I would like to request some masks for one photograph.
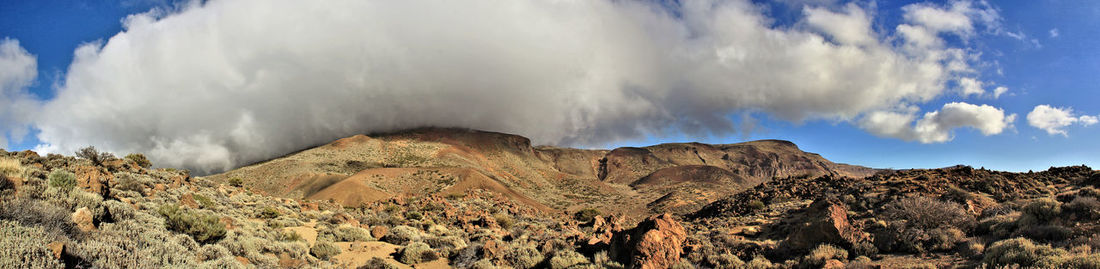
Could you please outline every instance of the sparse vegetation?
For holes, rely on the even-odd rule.
[[[58,169],[50,173],[49,178],[49,187],[56,188],[67,191],[73,189],[77,185],[76,176],[71,172],[66,171]]]
[[[152,165],[151,161],[148,160],[145,155],[144,155],[140,153],[131,153],[133,154],[129,154],[124,157],[125,159],[133,162],[139,166],[139,167],[146,168],[150,168]]]
[[[101,152],[97,150],[93,145],[88,147],[82,148],[75,152],[76,156],[90,161],[97,166],[102,166],[108,161],[112,160],[117,159],[113,154],[106,152]]]
[[[229,184],[234,187],[242,187],[243,185],[243,179],[242,179],[238,177],[233,177],[228,180],[228,182]]]
[[[158,213],[165,218],[165,225],[170,230],[190,235],[196,241],[203,243],[213,243],[221,239],[227,234],[224,226],[215,215],[185,209],[175,204],[165,204],[158,209]]]
[[[428,244],[421,242],[414,242],[409,244],[400,251],[399,261],[406,264],[416,264],[435,260],[439,258],[438,255],[431,248]]]
[[[582,223],[589,223],[593,221],[596,217],[602,214],[598,209],[592,208],[586,208],[576,212],[573,218]]]
[[[310,254],[319,259],[323,260],[327,260],[341,253],[341,250],[331,242],[327,241],[318,241],[314,246],[310,248]]]

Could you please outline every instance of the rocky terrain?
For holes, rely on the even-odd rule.
[[[724,145],[684,143],[606,150],[590,150],[534,146],[525,138],[506,134],[454,129],[422,129],[397,133],[356,136],[217,175],[196,178],[183,170],[156,168],[138,153],[119,158],[90,148],[77,153],[78,157],[0,151],[0,268],[491,268],[1100,268],[1100,172],[1084,166],[1052,168],[1041,172],[1009,173],[962,166],[938,169],[886,171],[833,163],[785,141],[761,141]]]

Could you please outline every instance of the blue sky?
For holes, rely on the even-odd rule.
[[[759,139],[781,139],[794,141],[804,150],[819,153],[834,161],[884,168],[929,168],[962,164],[1008,171],[1043,170],[1050,166],[1085,164],[1094,167],[1100,166],[1100,125],[1072,124],[1058,129],[1066,134],[1053,134],[1029,124],[1027,116],[1037,105],[1047,104],[1057,108],[1072,108],[1074,117],[1100,114],[1100,96],[1097,92],[1100,82],[1100,1],[997,1],[990,4],[1000,17],[996,29],[979,28],[973,36],[965,39],[944,35],[949,45],[965,49],[979,58],[970,64],[978,72],[973,76],[987,83],[985,89],[991,92],[996,85],[1006,87],[1009,91],[998,98],[966,96],[946,92],[924,102],[912,102],[921,111],[915,115],[938,110],[947,103],[956,102],[993,106],[1016,116],[1012,126],[992,135],[986,135],[975,128],[964,127],[951,130],[952,139],[944,142],[928,143],[875,135],[859,126],[858,120],[847,119],[811,118],[801,121],[774,116],[766,109],[750,110],[757,123],[747,136],[737,131],[708,135],[677,133],[669,135],[599,141],[594,146],[631,146],[670,142],[697,141],[712,143],[729,143]],[[46,0],[42,1],[0,1],[0,37],[17,40],[20,46],[35,57],[37,62],[37,77],[27,89],[38,101],[49,102],[55,98],[74,59],[74,51],[85,43],[102,43],[124,30],[123,19],[132,14],[144,13],[153,8],[171,9],[171,4],[161,1],[66,1]],[[873,25],[887,35],[894,34],[893,27],[905,21],[903,7],[916,1],[885,1],[880,3],[858,2],[873,15]],[[773,28],[803,28],[801,4],[759,2],[766,16],[774,20]],[[35,149],[43,143],[34,130],[24,138],[10,138],[9,150]],[[136,148],[107,143],[106,148],[120,151]],[[739,123],[743,110],[735,110],[727,116]],[[246,113],[244,118],[262,117],[263,113]],[[948,6],[953,2],[933,1],[931,5]],[[842,4],[834,4],[830,10],[842,10]],[[188,165],[187,161],[171,162]],[[94,144],[97,140],[82,140]],[[508,132],[509,126],[499,128]]]

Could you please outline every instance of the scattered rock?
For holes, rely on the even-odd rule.
[[[55,241],[48,244],[47,247],[52,253],[54,259],[60,259],[62,254],[64,250],[64,243],[56,241]]]
[[[184,193],[179,199],[180,204],[185,207],[195,208],[199,208],[198,204],[191,193]]]
[[[371,227],[370,232],[373,238],[381,238],[388,234],[388,228],[385,226],[375,226]]]
[[[107,182],[113,181],[113,175],[105,170],[104,168],[93,166],[81,166],[74,169],[76,170],[77,186],[86,191],[106,196],[108,189]]]
[[[247,258],[240,256],[235,256],[235,259],[243,265],[249,265],[251,264],[249,260]]]
[[[86,207],[81,207],[74,212],[71,217],[73,222],[80,231],[86,232],[90,232],[96,229],[96,228],[93,222],[93,218],[90,210]]]
[[[825,262],[825,264],[821,267],[824,269],[840,269],[845,268],[845,264],[841,261],[834,259],[830,259]]]

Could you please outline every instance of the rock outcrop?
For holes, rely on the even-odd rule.
[[[668,213],[648,218],[636,227],[616,234],[612,241],[611,250],[616,259],[625,263],[631,268],[669,268],[680,261],[683,250],[683,245],[687,235],[683,227]]]
[[[803,251],[811,249],[821,244],[832,244],[848,249],[852,249],[863,243],[869,242],[869,236],[860,229],[852,225],[848,217],[848,207],[836,199],[828,198],[815,201],[806,209],[801,223],[795,223],[796,227],[785,241],[785,246],[790,249],[798,251]]]

